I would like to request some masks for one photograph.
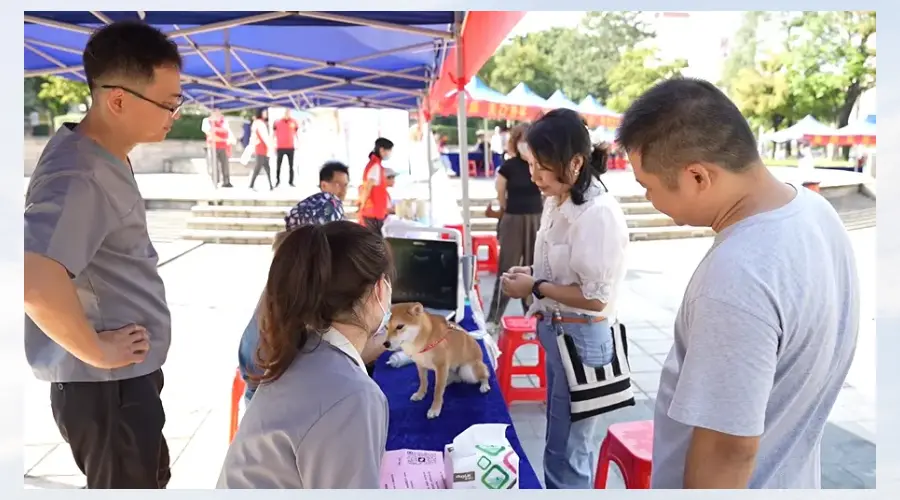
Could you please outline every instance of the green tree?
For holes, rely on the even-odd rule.
[[[625,49],[653,37],[640,12],[603,11],[586,13],[579,26],[574,28],[556,27],[515,38],[509,43],[501,47],[479,72],[479,76],[489,85],[498,90],[506,92],[521,81],[546,98],[559,88],[570,98],[577,101],[590,94],[604,101],[609,97],[608,73],[618,63]],[[536,54],[530,48],[536,49]]]
[[[615,111],[622,112],[638,97],[655,84],[663,80],[681,75],[681,71],[687,67],[687,61],[679,59],[669,63],[663,63],[658,57],[654,48],[645,47],[629,49],[625,52],[619,62],[610,71],[607,78],[611,95],[607,101],[607,106]]]
[[[754,128],[776,129],[783,123],[793,123],[798,117],[792,102],[786,68],[784,64],[784,54],[775,54],[758,62],[755,67],[741,67],[732,82],[730,93],[732,99]]]
[[[70,80],[55,76],[50,76],[42,79],[37,97],[40,102],[55,115],[59,115],[66,114],[69,110],[71,105],[86,104],[90,95],[90,91],[86,83]]]
[[[529,43],[527,37],[518,37],[510,43],[505,45],[492,57],[493,68],[485,80],[489,85],[500,92],[507,93],[519,83],[524,82],[534,91],[543,97],[549,97],[558,87],[558,82],[555,78],[554,69],[546,55],[533,43]]]
[[[733,48],[724,62],[723,71],[719,85],[727,90],[729,94],[733,92],[734,85],[740,83],[739,76],[743,70],[748,69],[753,70],[756,66],[758,44],[757,33],[759,24],[765,13],[758,11],[750,11],[743,14],[742,24],[735,34],[731,44]]]
[[[788,19],[787,66],[791,94],[800,114],[812,114],[821,120],[836,122],[839,127],[848,123],[853,107],[863,92],[875,86],[875,52],[876,12],[854,11],[807,11]]]

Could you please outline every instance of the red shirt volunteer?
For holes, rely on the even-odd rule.
[[[389,205],[389,197],[387,189],[387,181],[384,168],[380,157],[374,153],[369,155],[369,161],[364,171],[364,181],[369,183],[371,187],[368,197],[360,208],[359,213],[361,218],[367,218],[379,220],[383,220],[387,217]]]
[[[283,118],[278,120],[274,124],[274,129],[277,149],[288,149],[293,150],[295,147],[295,137],[299,128],[298,123],[292,118]]]

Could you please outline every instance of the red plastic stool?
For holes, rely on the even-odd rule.
[[[606,436],[601,446],[594,486],[595,489],[606,489],[608,471],[610,462],[615,463],[621,472],[627,489],[649,489],[652,467],[653,421],[642,421],[621,423],[610,425]]]
[[[464,229],[463,225],[459,224],[454,224],[450,225],[445,225],[444,228],[447,229],[454,229],[458,231],[459,231],[460,235],[464,238]],[[448,234],[442,234],[442,239],[446,240],[450,240],[451,236]]]
[[[508,406],[514,401],[545,402],[547,387],[545,353],[536,335],[536,319],[519,316],[506,316],[501,319],[502,329],[499,340],[499,347],[502,354],[498,361],[497,376],[501,391]],[[538,363],[534,366],[513,365],[515,351],[519,348],[533,343],[538,349]],[[513,387],[512,382],[512,377],[518,375],[536,375],[540,381],[538,387]]]
[[[488,251],[487,259],[483,260],[477,260],[476,263],[477,272],[486,272],[494,274],[498,274],[499,260],[499,245],[496,235],[480,235],[472,237],[472,246],[473,254],[477,256],[479,247],[486,247]]]
[[[472,177],[477,177],[477,162],[474,160],[469,160],[468,162],[469,176]]]
[[[229,443],[232,442],[237,431],[239,419],[240,403],[246,389],[246,385],[242,377],[239,369],[238,369],[232,382],[231,401],[229,435]]]

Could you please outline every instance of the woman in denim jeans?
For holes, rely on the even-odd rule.
[[[625,216],[617,201],[605,188],[599,177],[606,171],[607,151],[605,146],[592,146],[587,128],[579,115],[572,110],[558,109],[548,113],[532,125],[526,137],[528,160],[533,181],[546,197],[539,230],[536,237],[534,266],[512,268],[501,277],[504,292],[515,299],[533,295],[535,300],[528,313],[538,318],[537,333],[546,355],[548,392],[546,441],[544,456],[545,483],[548,489],[592,489],[597,457],[604,432],[598,414],[572,422],[570,387],[557,341],[558,332],[571,338],[580,361],[588,367],[601,367],[610,363],[613,357],[613,342],[610,327],[616,318],[616,299],[625,274],[625,251],[629,238]]]

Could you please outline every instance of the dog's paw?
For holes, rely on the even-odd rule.
[[[482,383],[479,389],[482,394],[488,393],[490,391],[490,387],[488,383]]]
[[[438,417],[440,414],[441,410],[440,408],[434,409],[436,408],[432,408],[430,409],[429,409],[426,415],[428,419],[432,419]]]
[[[425,398],[425,394],[416,392],[417,393],[412,394],[410,398],[411,401],[420,401]]]

